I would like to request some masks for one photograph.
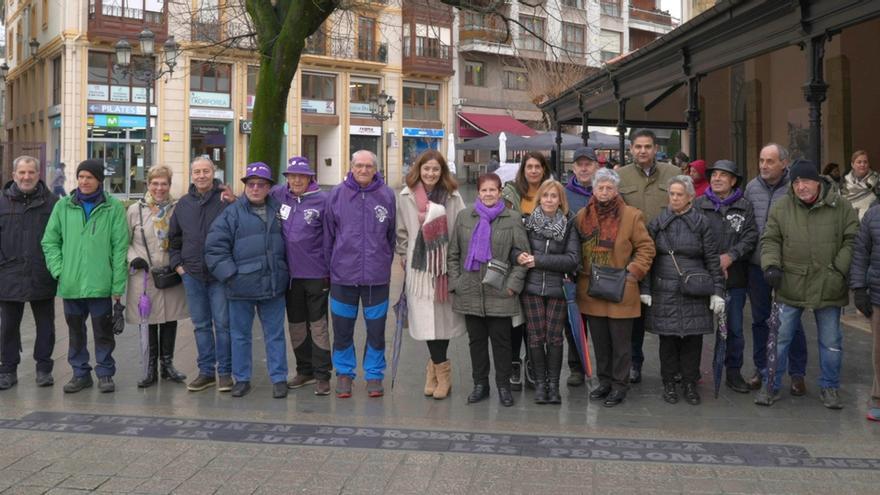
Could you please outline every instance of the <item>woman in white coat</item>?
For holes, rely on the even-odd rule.
[[[168,166],[160,165],[149,168],[147,180],[147,192],[143,198],[129,207],[127,213],[130,241],[127,257],[130,265],[130,274],[127,286],[126,309],[125,315],[127,323],[134,324],[148,323],[149,339],[148,362],[145,375],[138,383],[139,388],[151,387],[158,379],[157,360],[161,366],[161,378],[181,383],[187,378],[173,367],[173,358],[178,320],[189,317],[183,285],[179,284],[163,289],[156,288],[149,269],[169,266],[168,244],[168,227],[176,202],[170,195],[172,172]],[[146,292],[151,302],[151,311],[146,322],[142,321],[138,306],[139,300],[144,291],[145,272],[147,281]]]
[[[443,155],[436,150],[427,150],[418,157],[405,178],[406,185],[397,198],[397,250],[405,270],[406,296],[409,310],[408,323],[410,335],[416,340],[426,341],[430,356],[427,364],[424,394],[435,399],[446,399],[451,389],[451,364],[447,356],[449,340],[465,333],[464,317],[453,312],[448,286],[446,263],[447,248],[456,217],[465,206]]]

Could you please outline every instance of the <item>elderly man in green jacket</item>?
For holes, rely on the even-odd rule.
[[[777,369],[787,370],[788,352],[795,330],[804,310],[808,308],[813,310],[818,330],[821,398],[824,406],[830,409],[842,409],[839,396],[842,343],[840,324],[841,308],[848,304],[849,294],[846,280],[852,258],[853,243],[859,227],[859,220],[851,204],[825,179],[819,176],[815,163],[805,160],[797,160],[790,167],[791,186],[786,196],[780,199],[772,206],[762,239],[761,264],[766,281],[775,291],[780,308],[780,323],[777,346]],[[782,373],[777,373],[773,384],[765,383],[755,400],[755,404],[769,406],[779,399]]]
[[[118,301],[124,293],[127,276],[127,252],[129,240],[125,212],[122,203],[103,190],[104,164],[99,160],[84,160],[77,168],[77,187],[70,195],[59,200],[53,209],[42,240],[42,245],[47,265],[52,276],[58,280],[58,296],[63,299],[65,318],[69,328],[68,362],[73,369],[73,377],[64,387],[65,393],[75,393],[92,386],[85,320],[91,315],[95,346],[95,372],[99,381],[98,388],[102,393],[114,392],[115,386],[112,378],[115,373],[115,364],[112,354],[115,347],[112,312],[113,299]]]

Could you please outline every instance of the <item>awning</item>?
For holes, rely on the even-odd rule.
[[[529,137],[537,134],[537,132],[512,117],[505,115],[493,115],[462,112],[458,112],[459,118],[467,124],[477,130],[486,134],[496,134],[502,132],[511,133],[516,135]]]

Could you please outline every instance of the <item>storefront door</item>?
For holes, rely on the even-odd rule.
[[[211,123],[193,122],[191,129],[191,158],[198,156],[206,156],[212,160],[217,168],[215,177],[224,183],[228,183],[232,177],[232,171],[227,161],[230,151],[227,145],[227,124],[223,123]]]

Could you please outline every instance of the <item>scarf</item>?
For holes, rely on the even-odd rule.
[[[423,184],[420,182],[411,189],[417,206],[420,226],[411,257],[410,267],[411,271],[408,282],[415,296],[430,299],[442,303],[448,301],[448,284],[446,258],[449,240],[448,227],[445,204],[446,193],[440,188],[435,188],[430,195],[426,192]],[[444,198],[443,203],[434,202],[432,198]]]
[[[548,217],[541,207],[537,207],[525,221],[525,226],[528,231],[540,235],[546,239],[550,239],[561,242],[565,235],[568,219],[559,208],[553,217]]]
[[[704,194],[706,198],[710,200],[714,204],[715,208],[714,210],[717,211],[723,206],[729,206],[735,202],[743,196],[742,190],[740,188],[736,188],[728,197],[722,200],[709,188]]]
[[[577,194],[590,198],[592,195],[592,186],[583,186],[577,181],[576,177],[572,177],[566,185],[565,188]]]
[[[499,200],[496,204],[491,207],[487,207],[478,199],[474,203],[474,208],[479,217],[479,220],[473,231],[465,264],[465,270],[473,272],[480,270],[480,264],[485,263],[492,259],[491,240],[492,231],[490,224],[505,210],[505,205],[503,201]]]
[[[584,238],[584,250],[593,253],[609,253],[613,250],[620,223],[621,214],[624,204],[623,199],[619,195],[609,201],[601,203],[595,196],[591,197],[579,226]]]
[[[857,211],[860,217],[865,213],[876,200],[876,196],[874,190],[879,182],[877,174],[870,170],[863,179],[857,179],[853,172],[846,174],[843,181],[843,189],[845,193],[844,197],[848,200]]]
[[[82,203],[96,203],[99,197],[103,196],[103,184],[101,184],[94,193],[89,194],[85,194],[81,192],[79,188],[75,189],[75,195],[77,200]]]
[[[151,208],[156,210],[152,218],[154,228],[158,241],[159,246],[162,251],[167,251],[169,246],[169,236],[168,238],[170,214],[168,214],[174,203],[173,198],[169,195],[165,201],[161,202],[156,201],[148,191],[142,200],[143,204]]]

